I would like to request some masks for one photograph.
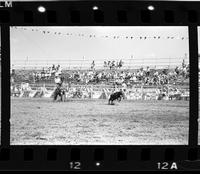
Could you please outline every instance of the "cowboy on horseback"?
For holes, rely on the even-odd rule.
[[[61,100],[64,100],[62,99],[63,95],[65,95],[65,92],[63,88],[62,90],[62,86],[64,79],[65,78],[61,76],[61,73],[55,73],[55,79],[54,79],[56,84],[56,88],[54,92],[54,102],[56,100],[58,95],[61,97]]]

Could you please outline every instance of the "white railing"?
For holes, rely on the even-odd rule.
[[[62,68],[67,69],[90,69],[92,62],[92,60],[82,59],[71,59],[73,60],[66,59],[62,58],[64,59],[59,59],[50,61],[48,60],[42,59],[35,61],[37,60],[25,60],[21,59],[17,60],[11,60],[11,66],[15,69],[42,69],[43,67],[48,68],[46,67],[51,67],[53,64],[58,65],[58,64],[62,66]],[[128,58],[130,59],[121,59],[124,63],[122,67],[122,69],[137,69],[141,67],[145,67],[148,66],[151,68],[162,68],[169,67],[173,68],[177,66],[181,66],[183,59],[181,58],[159,58],[155,59],[151,58],[143,58],[139,59],[139,58],[132,59]],[[101,69],[105,68],[104,65],[104,61],[109,61],[105,59],[101,59],[103,60],[95,60],[95,69]],[[120,59],[116,59],[112,58],[114,59],[110,59],[110,61],[116,61],[114,62],[120,61]],[[189,59],[184,61],[187,65],[189,63]],[[108,66],[107,69],[109,69]]]

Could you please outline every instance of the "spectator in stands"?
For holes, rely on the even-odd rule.
[[[94,70],[95,66],[95,64],[94,59],[91,64],[91,70]]]
[[[104,68],[107,68],[107,63],[108,62],[104,61]]]
[[[49,78],[48,70],[46,71],[45,72],[45,79],[48,80]]]
[[[15,69],[11,69],[11,76],[14,76],[15,74]]]
[[[183,58],[182,65],[183,68],[186,67],[185,60]]]
[[[146,76],[149,76],[150,74],[150,70],[149,66],[147,66],[146,70],[145,74],[146,72]]]
[[[111,65],[111,69],[114,68],[115,68],[115,61],[113,60]]]
[[[121,59],[118,64],[118,68],[120,69],[123,65],[123,63]]]
[[[58,65],[57,70],[58,74],[62,74],[62,69],[60,65]]]
[[[107,61],[109,62],[107,64],[110,69],[111,66],[111,61]]]
[[[45,78],[45,71],[43,66],[43,69],[41,73],[41,80],[44,80]]]
[[[56,71],[55,65],[53,63],[52,68],[52,75],[55,75]]]
[[[179,74],[179,70],[178,66],[176,66],[175,71],[178,76]]]

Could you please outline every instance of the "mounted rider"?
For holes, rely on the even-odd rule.
[[[60,89],[62,86],[64,79],[61,75],[61,73],[56,72],[55,75],[55,79],[54,79],[56,86],[56,87]]]
[[[54,93],[55,93],[54,98],[55,101],[57,97],[57,95],[61,95],[61,92],[64,92],[63,88],[62,90],[62,86],[64,79],[64,78],[61,74],[61,72],[56,72],[55,75],[55,79],[54,79],[56,86]]]

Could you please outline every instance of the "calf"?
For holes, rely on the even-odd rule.
[[[113,101],[116,100],[121,101],[121,98],[125,98],[123,92],[121,91],[117,92],[116,92],[112,94],[111,94],[109,99],[108,104],[114,104]]]

